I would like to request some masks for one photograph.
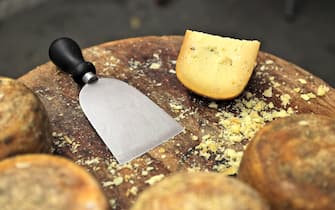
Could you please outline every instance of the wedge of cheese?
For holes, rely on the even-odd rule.
[[[176,71],[178,79],[188,88],[194,92],[203,96],[215,99],[230,99],[236,97],[243,91],[249,80],[256,64],[256,59],[260,46],[260,42],[255,40],[256,41],[241,40],[224,37],[193,31],[187,30],[182,45],[176,64]]]

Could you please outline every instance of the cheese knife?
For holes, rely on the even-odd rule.
[[[49,48],[49,56],[52,62],[62,70],[72,75],[75,82],[82,86],[79,95],[79,102],[82,109],[92,126],[104,142],[118,162],[122,164],[127,162],[141,155],[178,134],[183,130],[183,127],[178,123],[161,108],[137,89],[120,80],[112,78],[99,78],[96,74],[95,66],[90,62],[84,60],[81,50],[77,43],[73,39],[63,37],[53,41]]]

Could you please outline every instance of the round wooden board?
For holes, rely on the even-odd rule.
[[[258,54],[257,64],[251,79],[243,94],[236,99],[227,101],[213,101],[197,96],[189,91],[177,80],[174,69],[176,60],[182,40],[181,36],[169,36],[155,37],[148,37],[134,38],[110,42],[84,50],[84,57],[95,64],[98,76],[107,77],[113,77],[127,82],[140,90],[171,115],[177,119],[185,128],[184,132],[151,151],[123,166],[118,165],[104,144],[94,131],[85,117],[78,103],[78,96],[80,88],[69,76],[61,72],[50,62],[38,67],[19,79],[36,93],[44,104],[49,115],[53,132],[53,143],[56,154],[64,156],[87,168],[101,183],[111,204],[111,209],[128,209],[141,191],[167,174],[182,170],[201,170],[220,171],[221,173],[232,174],[237,171],[243,149],[254,133],[273,118],[285,116],[289,114],[310,113],[335,116],[335,90],[323,81],[300,68],[275,56],[262,52]],[[318,89],[330,89],[322,96],[317,95]],[[238,129],[231,127],[231,124],[236,124]]]

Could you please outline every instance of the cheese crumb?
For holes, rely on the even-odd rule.
[[[324,85],[320,85],[317,90],[317,95],[319,96],[323,96],[329,91],[329,87],[328,87]]]
[[[176,74],[176,71],[174,69],[171,69],[170,68],[169,73],[173,74]]]
[[[101,163],[100,162],[100,158],[98,157],[92,157],[92,158],[85,160],[84,163],[86,165],[93,165]]]
[[[198,140],[198,136],[194,135],[192,135],[191,138],[193,141],[197,141]]]
[[[293,90],[298,93],[301,91],[301,88],[297,87],[298,88],[294,88]]]
[[[265,64],[273,64],[275,62],[273,60],[267,59],[265,62]]]
[[[159,59],[159,54],[155,53],[153,53],[153,56],[155,59]]]
[[[276,88],[280,86],[281,86],[281,84],[275,81],[273,81],[271,82],[273,87]]]
[[[102,182],[102,186],[104,187],[108,187],[114,184],[114,182],[112,181],[104,181],[106,182]]]
[[[274,111],[272,114],[273,118],[282,118],[290,116],[290,113],[288,111],[282,110],[278,110],[280,111]]]
[[[159,69],[161,66],[161,64],[159,63],[153,63],[148,67],[151,69]]]
[[[209,103],[208,107],[213,109],[217,109],[218,108],[218,104],[214,102],[210,102],[212,103]]]
[[[65,135],[64,137],[63,135],[64,140],[69,144],[72,144],[73,142],[73,140],[69,137]]]
[[[178,111],[183,109],[182,105],[178,104],[174,102],[172,102],[168,104],[170,105],[170,106],[173,110]]]
[[[148,171],[144,170],[143,170],[141,174],[143,176],[147,176],[148,175]]]
[[[263,96],[268,97],[272,97],[273,95],[272,91],[272,87],[270,87],[263,92]]]
[[[133,58],[128,61],[129,66],[129,70],[133,70],[138,69],[138,68],[141,64],[141,62],[133,59]]]
[[[290,105],[290,99],[291,99],[290,95],[286,94],[284,94],[280,96],[281,102],[281,106],[282,104],[285,108],[289,103]]]
[[[249,99],[254,96],[253,93],[249,92],[246,92],[246,98]]]
[[[134,186],[128,191],[131,195],[136,196],[138,192],[138,187]]]
[[[155,176],[154,176],[144,182],[147,184],[152,185],[162,180],[165,176],[164,174],[160,174]]]
[[[230,166],[231,164],[231,169],[229,170],[232,170],[231,173],[237,173],[240,163],[242,159],[243,153],[242,151],[238,151],[238,152],[232,149],[229,148],[225,150],[224,155],[228,159]]]
[[[312,93],[309,93],[305,94],[301,94],[301,98],[305,100],[306,101],[308,101],[310,99],[316,98],[316,95]]]
[[[307,84],[307,81],[304,79],[301,78],[297,80],[302,84]]]
[[[206,152],[208,151],[201,150],[199,154],[200,156],[205,158],[207,161],[210,157],[210,153]]]
[[[206,140],[210,138],[210,136],[211,135],[207,134],[203,136],[202,135],[202,140]]]
[[[114,209],[116,208],[116,200],[115,199],[111,199],[110,198],[109,203],[113,210]]]
[[[113,184],[116,186],[117,186],[123,183],[123,178],[121,177],[117,177],[113,180]]]

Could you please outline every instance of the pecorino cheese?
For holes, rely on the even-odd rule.
[[[0,77],[0,159],[17,154],[22,153],[47,152],[51,151],[50,136],[50,126],[48,117],[43,105],[36,95],[22,83],[12,79]]]
[[[29,155],[20,155],[12,158],[8,158],[0,162],[0,205],[2,210],[12,210],[16,209],[25,210],[108,210],[108,204],[104,194],[101,188],[94,178],[81,167],[64,158],[50,155],[34,154]]]
[[[243,156],[238,175],[241,180],[247,183],[259,192],[267,199],[273,210],[280,210],[285,209],[296,210],[300,209],[309,210],[330,210],[335,209],[335,166],[334,162],[335,158],[335,120],[324,116],[312,114],[302,114],[275,120],[268,124],[259,131],[249,144]]]
[[[260,45],[260,41],[255,41],[241,40],[224,37],[193,31],[187,30],[181,48],[176,65],[176,73],[179,80],[188,88],[194,92],[203,96],[215,99],[230,99],[236,97],[243,91],[249,80],[255,66],[256,60]]]
[[[182,172],[171,175],[160,182],[149,188],[140,194],[137,200],[131,210],[196,210],[223,210],[221,209],[238,210],[244,209],[253,210],[269,210],[268,206],[258,193],[247,185],[234,178],[228,177],[222,174],[210,172]]]

